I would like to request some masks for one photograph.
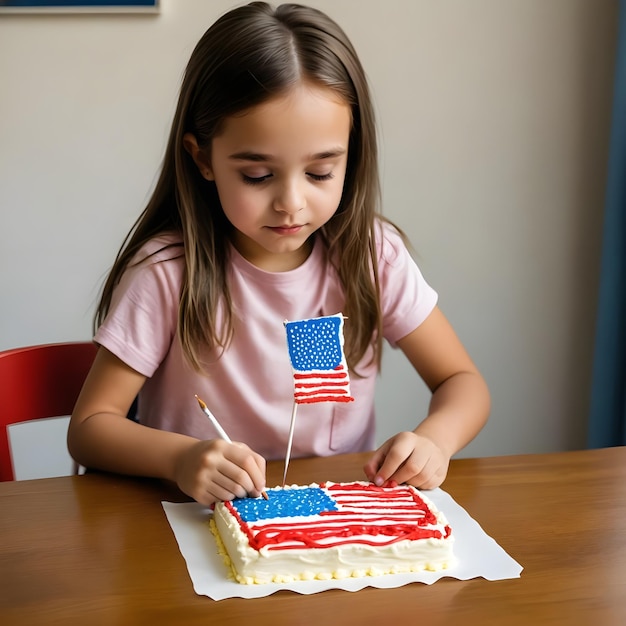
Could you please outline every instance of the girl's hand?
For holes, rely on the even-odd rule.
[[[259,497],[265,486],[265,459],[253,451],[245,444],[237,442],[229,443],[220,439],[197,442],[189,448],[178,458],[175,469],[175,480],[180,489],[201,504],[210,505],[217,501],[224,501],[246,496]]]
[[[397,483],[407,483],[421,489],[433,489],[441,485],[447,474],[450,457],[435,444],[431,439],[413,432],[401,432],[388,440],[374,453],[372,457],[364,467],[364,471],[369,480],[380,486],[390,481]]]

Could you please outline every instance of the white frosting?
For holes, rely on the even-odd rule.
[[[223,503],[216,504],[212,529],[220,540],[237,581],[246,584],[257,584],[303,580],[375,576],[392,573],[428,570],[435,571],[448,568],[454,563],[453,550],[454,537],[446,532],[447,524],[445,517],[423,493],[411,487],[427,505],[436,518],[436,523],[428,525],[428,529],[441,532],[443,538],[403,539],[387,545],[371,545],[359,542],[360,538],[369,542],[383,543],[389,540],[388,536],[367,535],[351,537],[351,542],[330,547],[294,548],[277,550],[267,546],[257,550],[250,546],[247,535],[243,531],[239,522]],[[289,522],[303,521],[308,518],[290,517]],[[333,519],[324,520],[324,526],[333,526]],[[339,521],[336,526],[343,529],[343,523]],[[271,492],[278,489],[267,490],[271,500]],[[279,522],[286,522],[283,517]],[[327,486],[336,484],[328,482]],[[404,484],[401,489],[407,488]]]

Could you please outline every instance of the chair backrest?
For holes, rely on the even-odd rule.
[[[70,415],[95,356],[97,349],[96,345],[90,342],[48,344],[12,349],[0,352],[0,481],[15,480],[9,445],[7,426],[13,424],[38,419]]]

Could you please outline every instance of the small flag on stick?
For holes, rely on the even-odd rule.
[[[285,486],[292,445],[298,405],[322,402],[349,402],[355,400],[351,395],[348,369],[343,350],[343,315],[340,313],[335,315],[289,322],[285,321],[288,349],[293,371],[294,387],[294,399],[283,478],[283,487]]]
[[[349,402],[354,400],[350,393],[350,383],[348,369],[343,350],[343,314],[289,322],[285,322],[289,354],[293,370],[294,382],[294,399],[297,404],[324,402]]]

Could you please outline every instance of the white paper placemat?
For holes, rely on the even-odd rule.
[[[522,566],[509,556],[449,494],[439,488],[426,492],[428,496],[446,516],[455,536],[454,552],[458,563],[452,568],[438,572],[420,572],[369,577],[322,581],[297,581],[289,583],[256,585],[242,585],[228,577],[228,570],[218,552],[215,540],[207,523],[213,511],[197,503],[179,503],[161,502],[184,559],[196,593],[217,600],[234,597],[247,598],[263,597],[284,589],[303,594],[311,594],[331,589],[342,589],[348,591],[357,591],[365,587],[388,588],[397,587],[414,582],[431,584],[444,577],[449,577],[464,580],[480,577],[490,580],[497,580],[521,577]]]

